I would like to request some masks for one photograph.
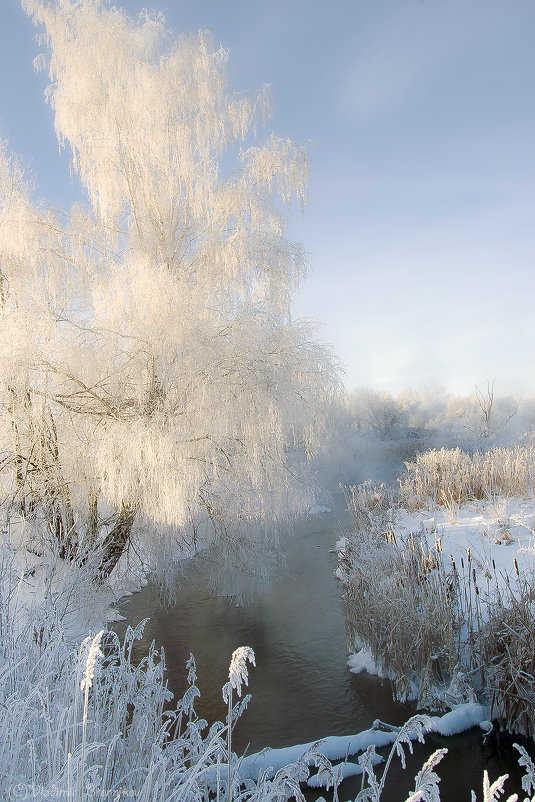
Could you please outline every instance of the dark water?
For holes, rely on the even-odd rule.
[[[369,727],[376,718],[399,725],[415,712],[410,706],[393,703],[390,684],[365,673],[353,676],[347,668],[344,624],[339,601],[340,590],[334,575],[337,560],[331,549],[341,534],[345,511],[342,495],[329,503],[333,512],[312,516],[298,525],[293,537],[283,545],[289,557],[286,575],[275,582],[268,593],[244,607],[236,607],[227,599],[210,598],[201,569],[195,568],[185,577],[176,606],[164,610],[150,586],[126,600],[120,609],[132,625],[149,616],[143,639],[138,648],[140,656],[153,639],[165,648],[170,690],[180,697],[186,688],[186,661],[192,651],[196,659],[201,698],[196,705],[196,711],[210,722],[224,719],[225,709],[220,690],[227,679],[231,654],[238,646],[247,645],[255,650],[257,667],[250,670],[249,690],[254,697],[237,727],[233,744],[236,751],[257,751],[266,746],[277,747],[316,740],[324,736],[353,734]],[[448,740],[430,735],[425,746],[419,746],[405,773],[401,771],[397,760],[389,773],[390,780],[383,795],[385,802],[402,801],[413,788],[413,777],[428,754],[444,745],[450,750],[439,767],[442,800],[470,800],[471,787],[482,800],[482,772],[487,768],[491,781],[508,772],[507,795],[516,792],[523,798],[515,751],[502,739],[483,744],[481,731],[476,729]],[[340,789],[340,800],[354,798],[360,788],[359,778],[345,780]],[[120,635],[125,627],[116,625]]]

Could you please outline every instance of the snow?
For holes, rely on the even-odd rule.
[[[430,546],[440,538],[445,562],[454,559],[459,569],[462,560],[466,563],[469,548],[472,567],[475,571],[481,588],[486,588],[490,579],[503,591],[508,577],[513,578],[515,570],[515,559],[520,571],[535,569],[534,537],[535,533],[535,500],[510,497],[498,497],[490,500],[468,502],[455,509],[436,508],[432,512],[420,511],[414,513],[400,508],[395,526],[396,533],[423,532]]]
[[[256,779],[260,773],[267,772],[268,777],[273,777],[277,771],[297,761],[304,755],[309,767],[314,761],[314,752],[322,754],[331,761],[344,760],[349,756],[364,752],[370,745],[379,748],[392,745],[400,732],[396,727],[386,731],[372,727],[357,734],[346,736],[330,736],[317,741],[278,749],[266,749],[243,758],[239,767],[239,772],[242,779]],[[430,726],[426,732],[435,732],[444,736],[456,734],[486,722],[489,717],[489,708],[475,703],[468,703],[456,706],[452,711],[441,716],[430,717]],[[357,764],[346,764],[350,767],[342,770],[344,777],[356,774]],[[320,781],[316,773],[309,780],[310,787],[319,787]],[[414,732],[414,740],[418,736]]]
[[[356,674],[365,671],[371,675],[375,675],[382,678],[384,675],[381,669],[377,664],[373,657],[372,652],[369,646],[363,646],[360,650],[353,654],[349,655],[347,662],[351,672]]]
[[[309,515],[316,515],[324,513],[328,513],[332,512],[332,509],[326,506],[322,505],[317,505],[309,509]]]
[[[483,724],[488,725],[489,708],[476,703],[469,703],[458,706],[451,711],[441,716],[434,716],[430,717],[432,725],[429,731],[445,736],[450,736],[458,734],[475,726],[479,726],[483,729]]]
[[[411,533],[422,536],[430,548],[439,543],[446,569],[449,573],[453,560],[461,576],[468,570],[475,573],[476,582],[471,584],[471,593],[475,584],[488,596],[494,591],[507,592],[515,586],[517,568],[520,575],[535,571],[535,500],[501,496],[484,500],[475,500],[454,508],[437,507],[432,510],[409,511],[403,508],[396,509],[394,527],[396,535],[405,538]],[[364,671],[381,676],[380,671],[367,648],[362,648],[357,653],[349,657],[348,664],[353,673]],[[337,552],[344,553],[349,538],[344,537],[336,543]],[[343,568],[339,567],[335,573],[343,583],[347,578]]]
[[[499,591],[505,597],[517,587],[517,570],[520,577],[535,570],[535,499],[498,496],[484,501],[470,501],[457,508],[447,509],[440,507],[431,511],[419,510],[416,514],[400,508],[395,526],[396,532],[404,536],[412,532],[424,534],[429,547],[440,540],[446,570],[450,571],[453,560],[462,578],[469,572],[474,573],[475,582],[465,582],[469,594],[474,602],[475,585],[481,590],[486,598]],[[484,606],[481,613],[485,617]]]
[[[378,748],[391,744],[397,736],[397,731],[386,732],[379,730],[369,729],[352,736],[330,736],[317,741],[288,747],[273,749],[268,748],[245,757],[240,766],[240,773],[243,779],[255,779],[260,772],[267,772],[270,777],[282,768],[299,760],[305,753],[314,751],[323,755],[331,761],[344,759],[348,756],[363,752],[369,746],[373,745]],[[307,760],[308,765],[312,765],[314,761],[312,754]]]
[[[16,586],[16,593],[9,599],[10,613],[13,617],[16,631],[21,632],[34,626],[35,621],[52,616],[61,627],[68,642],[72,644],[78,643],[90,633],[96,633],[105,624],[124,619],[115,606],[119,600],[139,590],[148,581],[136,554],[125,554],[109,581],[96,588],[90,566],[85,570],[75,563],[69,564],[58,558],[40,543],[34,531],[37,526],[35,522],[12,518],[8,526],[3,527],[0,539],[0,563],[4,571],[8,573]]]

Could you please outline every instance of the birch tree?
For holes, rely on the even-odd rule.
[[[271,526],[301,511],[310,502],[303,479],[305,464],[295,454],[311,455],[321,435],[325,404],[337,390],[337,373],[330,351],[319,343],[311,325],[292,320],[289,302],[306,266],[302,248],[289,240],[284,208],[291,202],[305,204],[307,161],[305,150],[272,134],[259,144],[255,138],[269,111],[268,91],[230,93],[225,83],[226,50],[213,48],[207,33],[173,39],[162,16],[144,13],[136,21],[103,0],[23,0],[23,7],[42,30],[46,54],[38,60],[52,80],[46,96],[53,109],[59,144],[72,152],[72,168],[86,192],[86,202],[64,216],[28,211],[24,222],[31,235],[18,263],[36,266],[40,307],[45,335],[19,334],[28,352],[27,391],[18,391],[18,421],[28,420],[30,411],[23,399],[39,399],[44,421],[41,440],[53,453],[34,472],[55,489],[55,503],[61,503],[62,536],[73,553],[87,540],[101,543],[100,573],[109,574],[132,537],[136,520],[150,527],[161,548],[170,551],[187,536],[216,541],[227,556],[262,538]],[[13,446],[11,467],[27,466],[36,441],[28,428],[25,448]],[[115,509],[114,518],[103,525],[102,509]],[[5,406],[9,406],[10,379],[4,376]]]
[[[0,144],[0,400],[5,413],[1,465],[4,469],[12,467],[13,477],[12,503],[24,515],[32,512],[39,500],[47,510],[47,523],[59,543],[60,553],[65,556],[69,531],[73,529],[74,519],[68,486],[59,456],[58,433],[47,391],[46,368],[47,361],[56,349],[58,329],[54,323],[54,307],[62,302],[59,296],[60,283],[54,284],[59,275],[49,270],[49,254],[54,252],[57,241],[57,228],[51,213],[36,211],[30,201],[30,190],[21,164],[9,154],[5,143]],[[63,291],[69,291],[66,273],[61,280]]]

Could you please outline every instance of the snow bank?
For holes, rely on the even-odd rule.
[[[350,669],[351,673],[358,673],[365,671],[370,674],[380,677],[384,677],[384,674],[374,659],[370,647],[364,645],[360,650],[348,657],[347,663]]]
[[[398,727],[387,731],[371,728],[354,735],[344,736],[330,736],[317,741],[278,749],[267,748],[242,759],[238,770],[242,779],[256,779],[260,773],[267,772],[267,777],[273,777],[277,771],[297,761],[304,756],[309,766],[314,764],[314,752],[322,754],[331,761],[344,760],[349,756],[364,752],[370,745],[379,748],[391,745],[396,739],[399,733]],[[445,736],[457,734],[487,721],[489,717],[489,708],[475,703],[469,703],[458,706],[442,716],[430,716],[430,725],[427,731],[437,733]],[[344,764],[350,767],[342,770],[344,777],[356,773],[357,764]],[[320,783],[318,776],[314,774],[308,782]],[[322,773],[321,782],[326,778],[326,774]],[[414,739],[418,738],[415,731]],[[310,787],[320,787],[314,784]]]
[[[515,575],[514,560],[522,571],[535,569],[535,550],[534,546],[535,524],[535,500],[509,497],[500,497],[491,501],[476,501],[466,502],[453,512],[443,507],[436,508],[432,514],[424,510],[410,512],[402,508],[398,512],[395,530],[403,535],[413,532],[433,533],[440,539],[443,554],[448,566],[452,556],[458,567],[462,558],[466,559],[468,548],[471,553],[472,564],[482,589],[486,587],[488,572],[501,590],[505,589],[508,577],[514,581]]]
[[[431,716],[431,727],[428,731],[437,733],[444,736],[452,736],[476,726],[486,725],[482,729],[488,729],[489,708],[476,703],[469,703],[459,706],[442,716]]]
[[[252,754],[243,759],[240,766],[240,773],[243,779],[256,779],[260,772],[267,772],[270,777],[282,768],[296,762],[308,752],[320,753],[332,761],[344,759],[348,756],[365,751],[368,746],[374,745],[378,748],[391,744],[397,736],[397,730],[390,732],[386,732],[379,730],[369,729],[352,736],[332,736],[313,742],[277,749],[267,748],[258,753]],[[313,765],[314,761],[313,754],[306,758],[307,765]]]

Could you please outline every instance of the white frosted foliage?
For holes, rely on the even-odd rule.
[[[55,481],[82,517],[89,493],[117,511],[129,509],[148,525],[175,531],[214,532],[245,545],[244,525],[257,521],[254,538],[261,539],[268,527],[311,505],[300,455],[311,455],[322,433],[325,405],[337,389],[337,372],[329,350],[318,344],[313,326],[290,319],[290,297],[306,267],[302,248],[287,237],[284,208],[294,200],[304,206],[308,164],[304,149],[268,133],[262,142],[254,140],[269,115],[269,93],[266,87],[244,93],[228,92],[225,74],[228,51],[213,48],[207,33],[173,39],[161,15],[144,13],[136,20],[102,0],[23,0],[23,5],[41,31],[46,52],[38,61],[52,79],[46,96],[53,109],[58,142],[72,152],[72,168],[86,189],[88,202],[60,215],[32,206],[22,167],[2,150],[0,154],[0,251],[3,341],[0,353],[2,399],[11,416],[3,440],[16,440],[19,492],[38,439],[43,457],[31,475],[33,493],[50,499]]]
[[[247,663],[250,662],[252,666],[256,666],[254,650],[248,646],[240,646],[233,652],[229,669],[229,680],[223,688],[223,697],[227,704],[232,697],[232,690],[235,690],[238,696],[241,697],[242,689],[242,685],[248,686],[248,670]]]

